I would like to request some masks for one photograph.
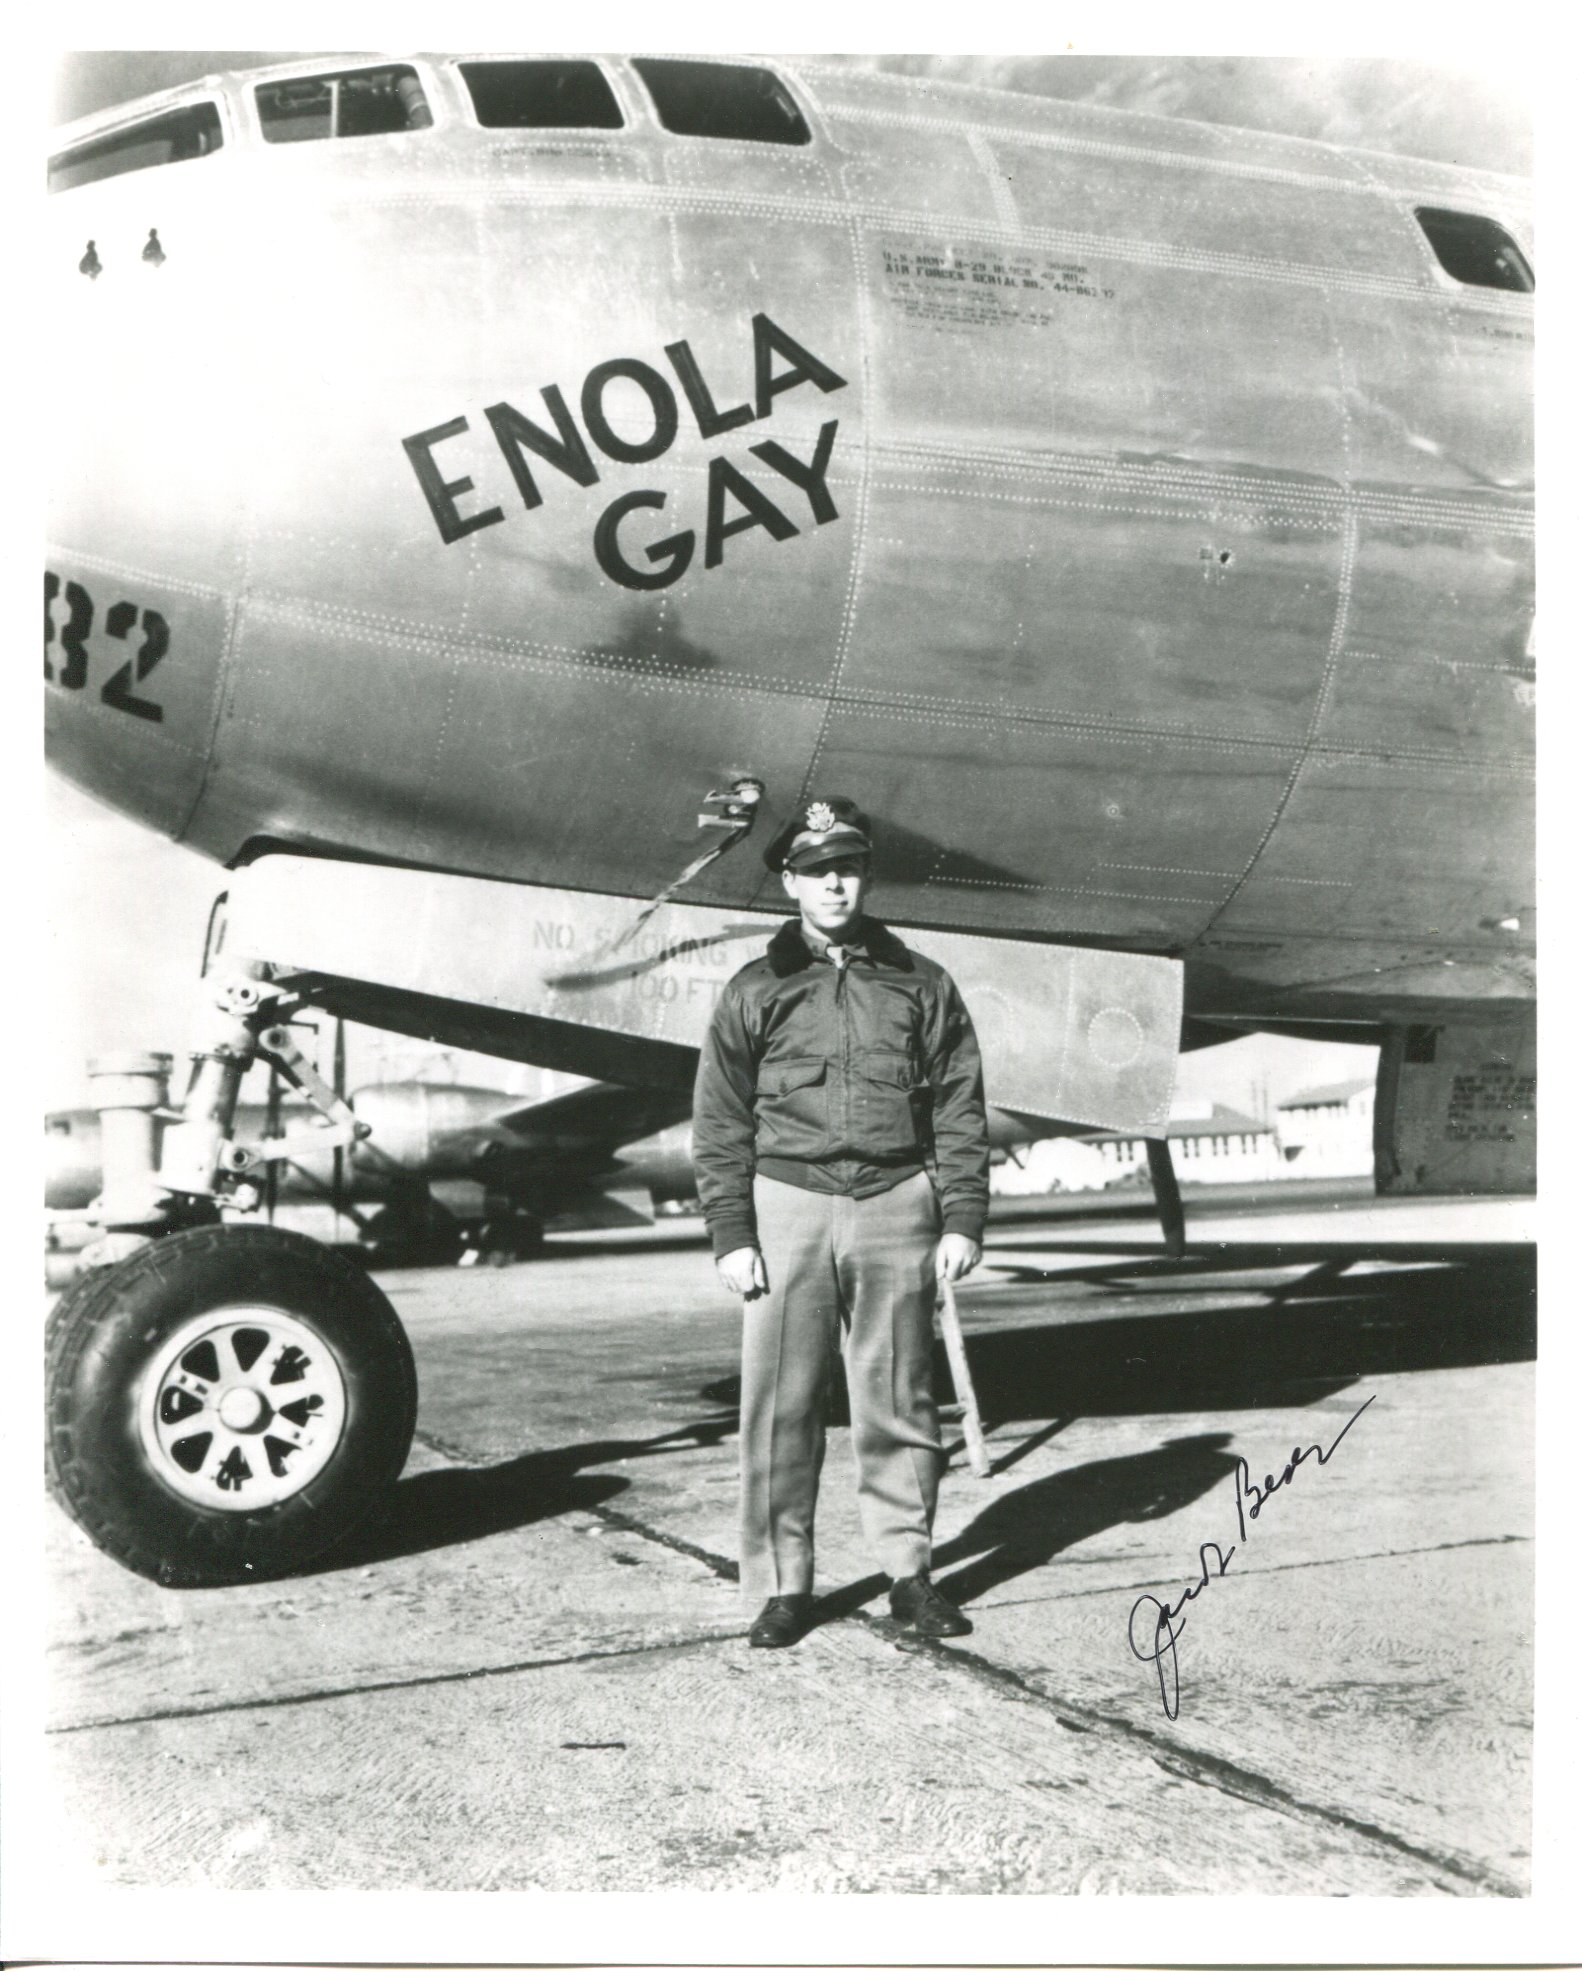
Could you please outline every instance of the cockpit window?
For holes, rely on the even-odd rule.
[[[479,125],[491,128],[622,128],[624,119],[605,75],[595,62],[587,60],[472,61],[458,65],[470,94]]]
[[[295,78],[257,86],[255,96],[263,136],[268,142],[278,143],[399,133],[428,128],[433,119],[416,72],[410,66],[388,66],[327,75]]]
[[[52,193],[143,169],[206,156],[220,149],[223,141],[219,112],[214,104],[203,101],[131,124],[51,158],[48,168],[48,189]]]
[[[1448,209],[1416,208],[1416,216],[1445,272],[1461,283],[1530,294],[1536,287],[1531,267],[1510,234],[1496,222],[1480,215]]]
[[[638,59],[633,63],[651,93],[662,125],[674,134],[795,145],[810,143],[812,135],[786,86],[768,69],[736,64],[675,59]]]

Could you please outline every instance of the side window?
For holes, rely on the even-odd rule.
[[[595,62],[587,60],[470,61],[458,65],[472,101],[478,123],[487,128],[621,128],[624,119],[605,75]]]
[[[430,127],[433,118],[415,70],[407,66],[393,66],[297,78],[257,86],[254,93],[263,136],[267,142],[276,143],[399,133]]]
[[[812,134],[785,85],[768,69],[720,62],[642,58],[633,63],[652,96],[662,126],[675,134],[793,145],[809,144]]]
[[[1536,282],[1530,266],[1510,234],[1496,222],[1480,215],[1447,209],[1417,208],[1415,215],[1444,270],[1461,283],[1517,292],[1534,292]]]
[[[217,106],[206,102],[183,107],[128,126],[51,158],[48,168],[48,189],[52,193],[143,169],[206,156],[220,149],[224,138]]]

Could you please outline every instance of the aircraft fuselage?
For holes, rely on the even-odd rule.
[[[1522,186],[1447,166],[781,61],[811,138],[798,146],[681,136],[662,128],[632,66],[607,62],[621,129],[480,129],[454,64],[416,60],[430,127],[290,146],[262,140],[251,74],[172,97],[215,104],[225,142],[211,155],[78,187],[54,199],[50,303],[60,357],[46,635],[51,758],[91,792],[225,864],[281,847],[642,898],[691,856],[699,796],[736,769],[764,780],[763,840],[810,790],[858,794],[881,831],[875,910],[895,922],[1182,956],[1194,1011],[1367,1020],[1531,998],[1532,296],[1454,280],[1424,236],[1420,207],[1488,215],[1530,251]],[[724,859],[688,895],[715,905],[772,907],[777,891],[751,848]]]

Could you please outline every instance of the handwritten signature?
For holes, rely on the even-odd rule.
[[[1175,1646],[1185,1626],[1184,1606],[1202,1593],[1212,1579],[1223,1578],[1239,1546],[1222,1550],[1217,1542],[1205,1541],[1199,1547],[1200,1574],[1197,1581],[1183,1590],[1176,1602],[1169,1604],[1150,1594],[1141,1595],[1133,1605],[1128,1622],[1128,1641],[1136,1658],[1155,1665],[1164,1716],[1173,1721],[1179,1714],[1179,1670]],[[1242,1543],[1248,1539],[1248,1520],[1256,1521],[1269,1497],[1291,1481],[1298,1469],[1311,1458],[1326,1465],[1351,1427],[1376,1398],[1371,1395],[1351,1416],[1326,1450],[1314,1445],[1296,1448],[1278,1477],[1267,1473],[1261,1485],[1252,1479],[1246,1460],[1238,1456],[1235,1471],[1238,1524]],[[1137,1613],[1147,1605],[1154,1610],[1152,1634],[1147,1647],[1138,1647]]]

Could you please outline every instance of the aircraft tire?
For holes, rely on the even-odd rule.
[[[51,1486],[69,1514],[97,1546],[129,1569],[170,1587],[224,1586],[290,1573],[318,1560],[357,1530],[385,1497],[406,1461],[415,1423],[418,1384],[409,1341],[389,1300],[356,1264],[312,1239],[266,1226],[209,1226],[160,1238],[119,1263],[84,1274],[58,1301],[48,1326],[46,1458]]]

